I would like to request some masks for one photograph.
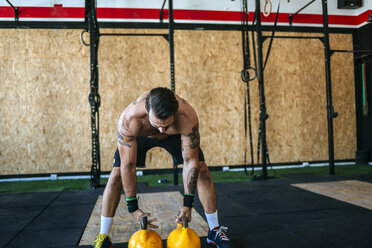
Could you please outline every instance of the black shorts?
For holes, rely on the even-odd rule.
[[[163,148],[171,154],[173,161],[174,166],[181,164],[183,164],[183,160],[181,146],[181,135],[172,135],[167,138],[162,140],[150,138],[143,136],[136,137],[137,141],[137,167],[145,168],[146,155],[147,151],[154,147],[159,147]],[[113,167],[120,167],[120,156],[117,148],[114,157]],[[204,156],[202,151],[199,147],[199,154],[198,152],[199,161],[204,161]]]

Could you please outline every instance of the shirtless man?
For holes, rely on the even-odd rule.
[[[176,95],[170,90],[166,88],[156,88],[144,93],[124,110],[120,117],[118,124],[118,148],[115,154],[114,164],[103,195],[100,233],[93,244],[94,248],[112,247],[109,235],[116,209],[119,203],[122,188],[124,188],[128,210],[139,223],[142,216],[152,217],[152,213],[145,212],[139,209],[136,195],[137,189],[136,167],[144,167],[146,152],[153,147],[161,147],[167,150],[172,156],[174,165],[183,164],[184,201],[176,220],[179,224],[184,215],[191,221],[191,215],[196,189],[204,209],[209,228],[207,242],[221,248],[231,248],[230,241],[226,234],[226,227],[219,226],[216,204],[216,195],[214,185],[212,180],[202,152],[199,148],[200,139],[198,125],[199,127],[198,117],[194,109],[183,99]],[[158,228],[153,223],[157,218],[148,220],[148,228]]]

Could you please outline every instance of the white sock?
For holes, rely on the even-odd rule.
[[[210,230],[213,230],[214,228],[219,226],[217,211],[215,213],[209,214],[205,213],[205,214],[209,227]]]
[[[100,234],[104,234],[108,236],[109,236],[110,231],[113,221],[113,217],[106,217],[102,215],[101,216],[101,221],[100,230]]]

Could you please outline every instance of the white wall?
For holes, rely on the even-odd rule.
[[[205,23],[228,24],[239,24],[240,20],[197,20],[197,10],[203,10],[222,11],[233,14],[242,10],[242,0],[174,0],[174,10],[190,10],[195,18],[192,20],[189,19],[179,20],[175,17],[176,21],[180,23]],[[97,0],[98,8],[142,9],[159,9],[164,0]],[[54,7],[55,4],[61,4],[65,7],[71,7],[84,8],[85,0],[10,0],[14,6],[25,7]],[[330,16],[348,16],[354,17],[363,15],[365,16],[372,11],[372,0],[363,0],[363,8],[355,9],[337,9],[337,0],[328,0],[328,11]],[[270,0],[272,4],[272,12],[276,12],[279,1],[280,1],[280,13],[283,15],[294,13],[306,4],[311,0],[290,0],[289,4],[286,0]],[[317,0],[300,13],[303,17],[307,15],[322,15],[322,7],[321,0]],[[22,13],[20,13],[20,20],[49,21],[84,21],[83,16],[78,18],[59,18],[55,17],[49,18],[45,18],[31,17],[22,19]],[[107,19],[99,19],[99,21],[139,22],[143,21],[150,22],[158,22],[158,19],[140,19],[120,18],[113,16],[113,18]],[[365,24],[365,17],[362,22],[356,24],[349,19],[342,23],[330,23],[330,26],[349,27],[357,27]],[[294,25],[301,26],[320,26],[320,24],[311,21],[306,23],[294,23]],[[248,10],[252,13],[255,9],[255,0],[248,0]],[[273,21],[274,13],[270,20],[263,18],[263,25],[271,25]],[[9,8],[9,4],[4,0],[0,0],[0,9],[5,7]],[[0,11],[0,21],[11,21],[15,19],[13,18],[2,16]],[[282,21],[278,25],[288,25],[288,21]],[[261,0],[261,11],[266,0]],[[164,7],[168,9],[168,1]]]

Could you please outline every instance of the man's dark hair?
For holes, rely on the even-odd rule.
[[[174,93],[169,89],[161,87],[159,87],[151,90],[149,94],[147,95],[146,100],[146,109],[149,113],[151,108],[152,112],[153,111],[156,117],[163,120],[173,115],[177,112],[178,108],[178,101],[177,101]]]

